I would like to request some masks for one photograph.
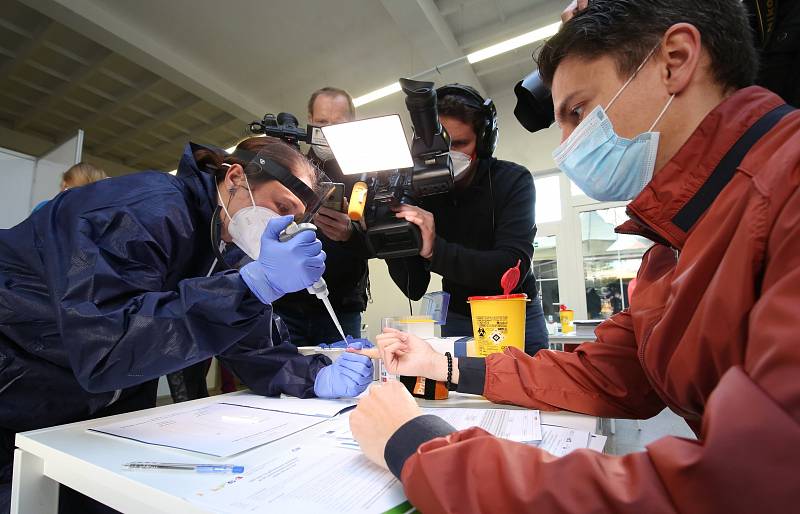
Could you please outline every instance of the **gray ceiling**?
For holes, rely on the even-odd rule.
[[[174,169],[184,142],[191,140],[228,147],[244,134],[245,123],[266,112],[291,111],[303,121],[309,92],[324,85],[342,86],[356,96],[486,46],[555,21],[565,2],[560,0],[243,0],[223,2],[212,0],[5,0],[0,18],[0,128],[56,144],[81,128],[85,130],[85,152],[131,169]],[[472,84],[491,95],[508,96],[516,80],[533,69],[532,45],[472,66],[460,65],[430,78],[438,83],[457,81]],[[360,116],[402,111],[402,99],[398,95],[363,107]],[[13,146],[13,142],[0,141],[0,146]]]

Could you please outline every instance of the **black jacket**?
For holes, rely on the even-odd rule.
[[[533,242],[536,231],[534,214],[535,192],[532,174],[525,168],[517,164],[492,158],[480,160],[470,185],[444,194],[423,198],[418,206],[434,214],[436,233],[433,255],[430,261],[418,256],[387,261],[392,279],[409,298],[417,300],[427,291],[431,271],[443,276],[443,289],[451,294],[450,309],[454,312],[469,316],[467,297],[502,294],[500,279],[504,272],[521,260],[521,281],[514,293],[527,293],[532,299],[537,293],[535,278],[530,270],[534,247]]]
[[[750,20],[754,31],[756,45],[759,50],[761,63],[756,84],[767,88],[780,95],[786,101],[796,107],[800,107],[800,0],[743,0],[750,12]]]
[[[366,309],[367,301],[368,267],[367,260],[371,255],[366,236],[358,224],[354,223],[352,237],[346,242],[331,241],[318,229],[317,234],[326,253],[326,270],[323,276],[328,286],[330,300],[335,312],[362,312]],[[288,294],[273,303],[274,310],[280,315],[282,309],[299,310],[308,315],[328,315],[323,303],[314,296],[305,291]],[[313,150],[308,153],[309,159],[322,170],[335,182],[345,183],[345,196],[350,198],[353,185],[357,180],[358,176],[344,176],[335,160],[322,161],[314,155]]]

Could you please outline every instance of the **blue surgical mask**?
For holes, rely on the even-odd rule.
[[[570,136],[553,153],[553,157],[558,167],[588,196],[598,201],[623,201],[632,200],[642,191],[653,176],[657,154],[660,133],[652,131],[666,112],[674,98],[673,94],[649,130],[633,139],[623,138],[616,134],[612,124],[606,113],[647,62],[654,52],[654,48],[634,73],[610,101],[606,109],[598,105],[578,126]]]

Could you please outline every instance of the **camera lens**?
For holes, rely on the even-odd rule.
[[[287,127],[296,128],[298,125],[298,119],[294,115],[290,113],[282,112],[277,115],[277,119],[278,125],[287,126]]]

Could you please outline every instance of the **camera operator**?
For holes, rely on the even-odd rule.
[[[513,293],[526,293],[530,299],[526,313],[525,351],[532,355],[549,343],[541,304],[531,266],[534,236],[536,231],[534,216],[535,194],[533,179],[529,171],[522,166],[492,157],[497,141],[496,111],[491,100],[485,101],[475,89],[469,86],[454,84],[437,89],[439,120],[450,136],[456,187],[448,193],[422,198],[417,206],[403,205],[396,209],[396,216],[417,225],[421,229],[422,243],[419,256],[386,260],[393,280],[409,298],[417,300],[426,292],[432,271],[443,276],[443,289],[451,294],[447,322],[442,328],[442,336],[456,336],[472,334],[470,311],[467,302],[468,296],[501,295],[500,279],[503,273],[521,261],[521,281]]]
[[[325,172],[334,182],[345,183],[345,197],[340,210],[322,207],[313,220],[319,230],[318,235],[326,255],[326,270],[323,276],[329,288],[329,298],[346,335],[359,338],[361,330],[361,313],[366,309],[368,274],[367,260],[370,256],[364,233],[347,215],[347,200],[355,180],[342,174],[341,170],[327,146],[312,145],[307,155],[310,161]],[[290,333],[291,341],[298,346],[314,345],[335,342],[341,338],[323,304],[313,295],[302,291],[284,296],[273,304],[273,308],[286,324]],[[355,109],[352,98],[345,90],[331,87],[325,87],[313,92],[308,103],[309,125],[324,126],[355,120]]]

